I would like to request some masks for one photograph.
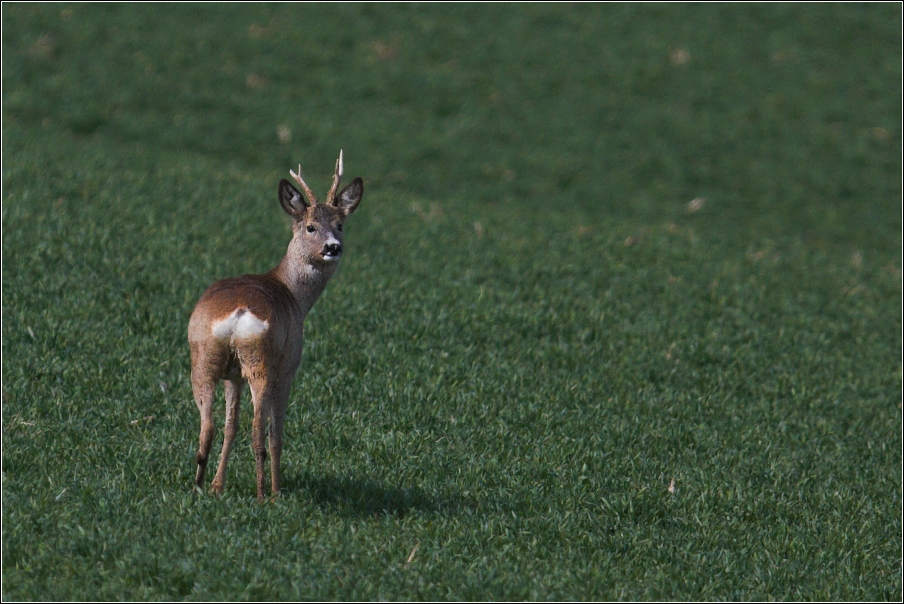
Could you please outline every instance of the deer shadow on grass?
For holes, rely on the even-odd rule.
[[[306,471],[299,474],[283,475],[283,490],[302,498],[307,497],[320,507],[347,516],[361,518],[387,516],[402,518],[415,511],[430,514],[442,514],[455,513],[463,509],[476,509],[477,503],[469,498],[448,494],[430,495],[416,487],[392,486],[374,480],[338,475],[315,475]]]

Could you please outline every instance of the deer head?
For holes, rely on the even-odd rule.
[[[363,197],[363,181],[359,176],[337,194],[343,170],[342,153],[340,150],[331,187],[324,203],[319,203],[310,187],[303,181],[300,164],[297,173],[290,171],[291,175],[304,192],[304,196],[286,178],[280,181],[278,189],[279,199],[284,210],[293,220],[293,239],[289,247],[289,253],[295,261],[322,267],[337,262],[342,256],[343,224],[345,220],[357,207]]]

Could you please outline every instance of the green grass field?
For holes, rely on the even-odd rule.
[[[9,600],[497,599],[899,600],[902,595],[902,47],[899,5],[51,5],[3,4],[2,309],[2,591]],[[287,415],[283,495],[262,505],[255,500],[248,393],[223,498],[192,491],[199,419],[191,394],[186,326],[196,298],[217,278],[268,270],[280,260],[291,235],[275,187],[300,161],[317,193],[325,192],[339,148],[345,150],[346,174],[366,179],[364,202],[348,223],[344,264],[307,320],[306,350]]]

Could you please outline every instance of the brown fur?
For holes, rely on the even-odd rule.
[[[224,487],[228,458],[237,432],[240,395],[245,382],[250,386],[253,405],[252,445],[256,462],[258,498],[265,498],[265,464],[269,448],[271,471],[271,492],[279,493],[283,427],[292,380],[302,359],[304,319],[338,267],[342,242],[341,224],[358,205],[363,194],[363,183],[358,177],[329,204],[318,204],[311,198],[306,204],[298,191],[285,180],[280,182],[279,193],[282,206],[293,219],[293,238],[281,263],[266,274],[225,279],[212,284],[200,298],[189,321],[188,334],[192,365],[191,378],[194,397],[201,416],[200,445],[196,457],[197,469],[195,483],[202,487],[214,434],[213,405],[216,383],[223,379],[225,388],[226,416],[223,446],[216,475],[210,488],[219,494]],[[219,327],[222,333],[214,334],[215,325],[233,316],[232,328]],[[251,332],[233,326],[242,321],[252,326]],[[268,437],[265,442],[264,426],[268,424]]]

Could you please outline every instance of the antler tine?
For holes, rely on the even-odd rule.
[[[343,152],[341,149],[338,160],[337,158],[336,166],[331,187],[327,195],[326,202],[328,204],[334,204],[335,200],[335,196],[338,190],[343,170]]]
[[[299,163],[298,169],[298,173],[292,172],[290,169],[290,174],[293,178],[300,186],[311,205],[317,205],[317,200],[313,192],[304,181],[301,176],[301,166]]]

